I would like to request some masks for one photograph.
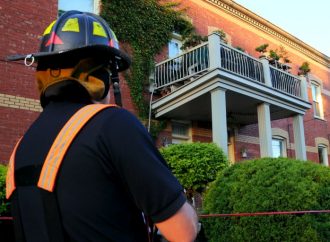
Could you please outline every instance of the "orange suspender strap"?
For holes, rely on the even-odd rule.
[[[16,144],[14,149],[12,153],[9,161],[8,168],[6,176],[6,197],[8,200],[15,189],[16,188],[14,174],[14,163],[16,151],[19,144],[21,140],[21,137],[18,142]]]
[[[43,166],[41,172],[37,186],[51,192],[53,191],[56,178],[59,168],[66,153],[69,147],[74,139],[78,133],[89,120],[96,114],[102,110],[106,108],[112,107],[116,107],[116,105],[92,104],[84,107],[77,111],[69,120],[60,131],[55,140],[49,151]],[[17,148],[20,142],[20,139],[16,145],[13,151],[9,162],[6,180],[6,197],[8,200],[16,187],[15,184],[14,170],[15,156]]]
[[[54,188],[55,183],[58,171],[64,157],[69,147],[76,136],[81,129],[92,117],[103,109],[111,107],[115,107],[117,105],[92,104],[84,107],[76,112],[65,125],[57,136],[47,156],[43,166],[41,172],[38,183],[38,187],[46,190],[52,192]]]

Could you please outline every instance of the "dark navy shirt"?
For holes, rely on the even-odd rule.
[[[175,214],[185,201],[181,186],[171,173],[145,128],[131,113],[121,108],[110,108],[100,112],[88,122],[75,139],[69,149],[63,161],[57,178],[55,190],[57,197],[64,228],[71,241],[146,241],[146,231],[143,219],[142,212],[148,216],[155,222],[160,222]],[[53,142],[61,129],[72,115],[84,105],[70,102],[51,102],[46,107],[24,136],[16,154],[15,170],[29,166],[35,166],[42,165]]]

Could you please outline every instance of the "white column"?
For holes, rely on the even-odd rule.
[[[258,119],[259,136],[260,146],[260,156],[263,157],[272,157],[272,133],[271,129],[270,112],[269,104],[267,103],[263,103],[259,105],[258,105],[257,109]]]
[[[298,114],[293,117],[293,126],[294,138],[295,148],[296,158],[302,160],[307,160],[306,150],[305,139],[304,130],[303,119],[303,115],[299,114]]]
[[[226,106],[226,101],[225,90],[220,88],[217,88],[211,91],[211,99],[212,121],[212,132],[213,142],[217,144],[224,152],[227,156],[228,154],[228,140],[227,127]]]
[[[270,86],[272,87],[271,76],[270,72],[270,68],[269,61],[265,58],[261,58],[260,60],[262,64],[263,68],[263,73],[265,81],[265,85]]]
[[[308,101],[307,85],[307,81],[305,76],[300,76],[301,84],[301,97],[303,100]]]
[[[220,50],[221,46],[220,41],[220,37],[217,33],[213,33],[208,36],[209,50],[209,57],[210,65],[209,67],[210,69],[219,68],[221,67],[221,55]]]

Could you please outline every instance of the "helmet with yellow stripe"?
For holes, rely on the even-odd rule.
[[[45,30],[41,39],[40,50],[39,52],[26,55],[16,55],[6,58],[11,61],[20,60],[25,60],[25,65],[29,61],[30,63],[37,62],[37,70],[36,75],[37,83],[40,94],[41,105],[44,106],[47,102],[50,91],[49,86],[53,90],[69,81],[74,81],[82,85],[89,95],[94,100],[101,100],[108,94],[111,79],[117,88],[119,80],[117,73],[128,68],[130,64],[130,58],[123,52],[119,48],[118,41],[114,33],[103,19],[95,14],[77,11],[67,11],[56,20],[52,22]]]
[[[97,15],[90,13],[75,11],[67,11],[55,21],[50,24],[45,30],[42,37],[39,52],[26,55],[19,55],[9,56],[7,59],[11,61],[28,59],[32,59],[43,65],[47,64],[54,65],[69,61],[73,63],[85,58],[89,58],[96,57],[105,61],[115,61],[116,69],[120,71],[127,69],[130,64],[130,60],[128,56],[119,49],[118,41],[114,33],[103,19]]]

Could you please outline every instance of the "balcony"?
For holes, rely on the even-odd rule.
[[[220,42],[220,38],[217,34],[213,34],[208,37],[208,42],[200,45],[176,57],[156,64],[154,75],[156,90],[161,93],[161,97],[151,103],[151,108],[156,118],[163,118],[181,120],[207,121],[212,123],[212,138],[214,143],[218,144],[227,155],[228,153],[228,127],[238,127],[258,123],[258,128],[261,157],[272,157],[272,134],[271,121],[274,120],[292,117],[295,150],[296,158],[306,160],[306,150],[303,117],[305,113],[312,105],[308,102],[306,79],[298,77],[270,65],[267,59],[256,59]]]
[[[227,115],[240,124],[249,124],[257,122],[256,107],[259,103],[266,102],[271,104],[271,120],[284,118],[292,116],[297,113],[304,114],[306,110],[310,108],[310,104],[307,98],[307,90],[305,78],[297,77],[283,70],[270,65],[267,59],[257,59],[244,53],[221,42],[216,34],[211,34],[207,42],[193,48],[174,58],[166,60],[157,64],[155,68],[154,75],[156,90],[162,94],[161,98],[153,102],[152,107],[156,117],[163,117],[179,119],[200,120],[211,120],[211,101],[209,97],[210,90],[216,86],[226,90],[226,105]]]

